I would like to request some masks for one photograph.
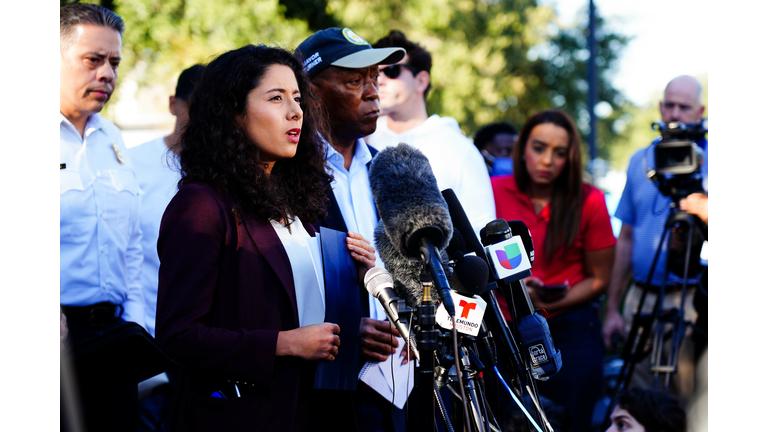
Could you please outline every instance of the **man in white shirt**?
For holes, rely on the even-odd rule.
[[[487,223],[497,218],[490,179],[483,157],[471,141],[463,135],[456,120],[450,117],[441,117],[436,114],[428,117],[426,107],[426,98],[431,87],[430,72],[432,61],[430,53],[418,44],[409,41],[403,33],[393,29],[389,35],[372,46],[377,48],[400,47],[406,49],[406,56],[396,64],[379,66],[379,89],[383,116],[379,117],[375,131],[366,141],[378,150],[403,142],[418,148],[428,158],[440,190],[453,189],[477,234]]]
[[[331,128],[327,148],[327,161],[334,177],[327,217],[317,223],[316,227],[323,226],[343,232],[348,231],[357,232],[371,242],[378,218],[368,177],[368,168],[376,150],[366,144],[362,138],[374,132],[380,112],[378,90],[378,64],[393,64],[403,57],[404,51],[399,48],[373,49],[365,40],[350,29],[329,28],[317,32],[302,42],[296,49],[296,55],[302,62],[314,89],[322,100],[329,118]],[[318,403],[331,403],[340,425],[337,430],[393,430],[393,413],[401,413],[399,422],[404,427],[404,414],[363,384],[358,382],[358,391],[350,395],[339,392],[320,398]],[[389,323],[380,319],[376,311],[377,300],[361,289],[361,318],[360,333],[363,360],[378,362],[384,361],[397,350],[397,342],[392,335]],[[382,264],[377,255],[377,266]],[[361,401],[371,401],[360,406]],[[349,411],[354,404],[354,412]]]
[[[169,110],[176,118],[174,130],[170,135],[158,138],[129,149],[128,154],[134,167],[141,191],[141,205],[140,226],[142,233],[143,260],[141,270],[141,279],[143,292],[146,329],[154,338],[158,287],[158,277],[160,262],[157,251],[157,243],[160,224],[167,205],[177,192],[180,175],[178,155],[180,151],[180,138],[188,122],[189,98],[204,67],[198,64],[182,71],[178,79],[174,95],[169,96]],[[154,430],[158,424],[162,430],[166,427],[167,415],[163,417],[164,409],[169,403],[168,399],[172,392],[171,386],[166,386],[164,391],[157,391],[158,386],[169,382],[167,374],[161,374],[140,384],[140,388],[145,388],[151,395],[139,401],[139,422],[141,430]]]
[[[158,138],[129,149],[128,154],[134,167],[141,192],[141,206],[140,225],[142,233],[142,246],[144,258],[142,264],[141,277],[145,303],[145,319],[147,331],[153,336],[155,335],[155,323],[159,266],[160,264],[157,252],[157,241],[161,219],[169,202],[177,192],[180,178],[178,159],[180,138],[188,122],[189,97],[204,67],[198,64],[183,71],[178,78],[175,94],[169,97],[169,110],[176,118],[174,130],[170,135]]]
[[[109,99],[115,88],[121,52],[123,20],[104,7],[88,4],[72,4],[60,8],[60,303],[68,325],[67,344],[75,349],[83,341],[125,321],[131,321],[144,325],[144,308],[140,278],[141,254],[139,219],[139,188],[119,130],[98,114]],[[136,388],[114,389],[96,394],[88,389],[96,377],[77,376],[87,430],[135,430],[136,410]]]

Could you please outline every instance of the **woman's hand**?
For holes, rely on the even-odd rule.
[[[321,323],[301,327],[293,330],[278,332],[276,356],[293,356],[312,361],[333,361],[338,354],[340,343],[340,338],[338,335],[340,328],[337,324],[331,323]]]
[[[359,282],[363,283],[366,272],[375,266],[375,262],[376,258],[375,254],[375,250],[368,240],[364,238],[361,234],[350,231],[346,240],[348,249],[353,259],[357,261],[358,273]]]

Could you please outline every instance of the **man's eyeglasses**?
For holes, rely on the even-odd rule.
[[[393,64],[395,65],[390,65],[380,69],[380,72],[387,76],[390,79],[394,79],[398,78],[403,68],[407,69],[415,76],[418,72],[415,67],[405,64]]]

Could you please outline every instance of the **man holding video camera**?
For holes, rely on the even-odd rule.
[[[651,145],[636,152],[630,160],[625,188],[615,214],[623,223],[617,242],[613,272],[607,295],[605,320],[603,324],[603,335],[606,346],[610,346],[612,336],[617,333],[626,338],[638,307],[641,295],[646,283],[670,210],[671,198],[664,196],[646,176],[647,163],[653,159],[655,146],[661,140],[657,139]],[[665,90],[663,99],[660,103],[660,112],[665,125],[674,122],[689,124],[701,121],[705,108],[701,102],[702,87],[696,79],[690,76],[679,76],[670,81]],[[692,354],[689,337],[682,342],[675,384],[678,392],[684,399],[692,393],[693,373]],[[666,244],[662,250],[653,274],[643,308],[643,313],[651,311],[663,280],[663,274],[667,257]],[[662,309],[676,308],[680,306],[682,279],[672,274],[668,274]],[[705,194],[695,193],[681,200],[681,209],[697,216],[707,223],[707,199]],[[649,357],[635,367],[633,384],[649,388],[654,380],[649,370]],[[701,169],[703,188],[707,189],[708,164],[707,159],[707,140],[703,139],[696,143],[704,149],[704,161]],[[694,320],[696,314],[692,307],[693,293],[689,291],[686,295],[684,311],[686,320]],[[634,277],[624,303],[623,315],[618,311],[630,273]],[[698,281],[691,280],[699,276],[692,273],[689,277],[689,288],[697,287]]]

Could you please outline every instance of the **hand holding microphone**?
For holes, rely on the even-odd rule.
[[[396,327],[390,325],[388,321],[362,317],[360,327],[361,345],[363,358],[368,361],[377,362],[385,361],[391,355],[395,353],[398,346],[398,341],[394,338],[401,336]]]

